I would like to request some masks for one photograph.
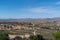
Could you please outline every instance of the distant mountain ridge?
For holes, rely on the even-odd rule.
[[[55,21],[60,22],[60,17],[58,18],[35,18],[37,19],[33,18],[28,18],[16,19],[0,19],[0,22],[18,22],[27,21],[25,22],[30,21]]]

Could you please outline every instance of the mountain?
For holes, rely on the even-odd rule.
[[[56,18],[35,18],[37,19],[33,18],[35,19],[31,18],[27,18],[17,19],[0,19],[0,22],[45,22],[49,21],[50,22],[55,21],[60,22],[60,17]]]

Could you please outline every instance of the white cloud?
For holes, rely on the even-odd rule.
[[[60,4],[60,2],[56,2],[56,4]]]
[[[48,10],[49,9],[41,8],[33,8],[31,9],[28,10],[35,13],[42,13]]]
[[[21,9],[24,11],[34,13],[47,13],[51,14],[54,13],[52,14],[60,13],[60,9],[56,8],[51,8],[39,7],[35,7],[37,8],[33,8]]]

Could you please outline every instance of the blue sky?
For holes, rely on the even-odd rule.
[[[60,0],[0,0],[0,18],[49,18],[56,17],[60,17]]]

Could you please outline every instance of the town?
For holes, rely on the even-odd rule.
[[[51,40],[53,36],[52,37],[52,33],[58,31],[56,30],[60,30],[60,29],[59,25],[60,27],[59,23],[55,23],[55,21],[51,22],[39,23],[27,22],[0,22],[0,30],[3,30],[7,32],[9,36],[9,39],[12,40],[13,40],[13,38],[17,37],[15,36],[19,36],[19,37],[28,39],[31,35],[43,35],[44,37],[44,39],[49,40]],[[49,34],[51,35],[48,35]]]

